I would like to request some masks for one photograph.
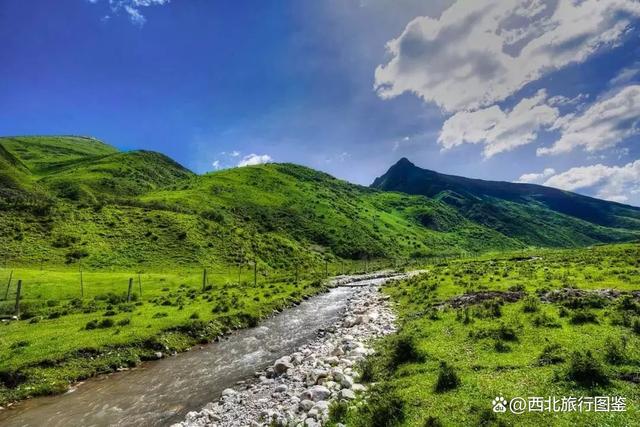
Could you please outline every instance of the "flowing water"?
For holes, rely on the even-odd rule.
[[[239,381],[248,379],[280,357],[291,353],[298,347],[314,338],[318,329],[329,327],[339,319],[349,297],[356,292],[357,287],[337,287],[326,293],[312,298],[282,312],[262,322],[260,326],[235,332],[223,340],[171,357],[157,361],[144,363],[139,368],[89,380],[64,395],[38,398],[23,402],[10,409],[0,412],[0,425],[5,426],[69,427],[74,426],[164,426],[181,420],[188,411],[201,409],[205,404],[218,398],[221,391]],[[384,282],[385,278],[352,283],[372,285]]]

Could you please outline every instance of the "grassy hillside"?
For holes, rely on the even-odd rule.
[[[443,202],[455,208],[468,219],[496,230],[529,245],[544,246],[582,246],[598,242],[611,242],[628,240],[640,234],[640,208],[614,203],[537,185],[478,180],[442,174],[419,168],[406,159],[402,159],[385,174],[374,181],[372,187],[383,190],[423,195]]]
[[[54,172],[59,168],[73,163],[83,159],[92,158],[117,153],[117,149],[93,138],[70,136],[30,136],[28,137],[10,137],[0,138],[0,144],[24,165],[28,170],[37,175],[43,175]]]
[[[234,169],[198,176],[161,154],[142,151],[121,153],[102,143],[86,138],[22,138],[0,138],[0,145],[8,155],[3,170],[8,179],[3,191],[22,191],[33,196],[28,206],[12,204],[0,214],[1,236],[7,244],[0,251],[0,257],[12,263],[62,265],[81,261],[90,268],[181,265],[237,265],[257,258],[263,268],[290,269],[295,265],[309,265],[322,259],[402,258],[522,247],[521,243],[462,217],[451,206],[422,197],[386,193],[347,183],[311,169],[289,164],[273,164]]]

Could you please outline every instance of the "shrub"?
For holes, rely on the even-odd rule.
[[[107,319],[103,319],[98,323],[98,327],[101,328],[108,328],[114,326],[115,322],[111,319],[109,318],[105,318]]]
[[[541,313],[532,318],[532,324],[537,327],[541,327],[558,328],[562,325],[554,318],[545,313]]]
[[[541,366],[551,365],[561,363],[565,361],[564,353],[564,349],[558,344],[550,344],[545,346],[543,350],[539,356],[537,364]]]
[[[592,355],[591,351],[582,352],[578,351],[574,351],[571,356],[567,373],[567,378],[575,382],[580,385],[587,387],[593,387],[597,385],[605,385],[609,383],[609,378],[604,368],[598,360]]]
[[[632,322],[631,327],[633,332],[637,334],[640,334],[640,318],[635,318]]]
[[[425,421],[423,425],[425,427],[444,427],[444,425],[439,419],[439,418],[433,416],[429,416]]]
[[[494,350],[497,352],[502,353],[506,353],[511,351],[511,347],[502,341],[498,340],[496,340],[494,344]]]
[[[626,346],[624,342],[617,342],[610,338],[605,341],[605,360],[609,363],[615,365],[622,364],[627,359],[625,354],[626,350]]]
[[[577,325],[588,323],[598,323],[598,320],[596,314],[587,310],[581,309],[573,312],[570,318],[570,323]]]
[[[132,321],[128,318],[126,318],[119,320],[117,323],[118,326],[125,326],[130,324],[131,322]]]
[[[85,328],[87,330],[92,330],[97,328],[98,326],[98,321],[96,320],[92,320],[86,323]]]
[[[539,311],[540,302],[539,302],[538,298],[532,295],[529,295],[531,296],[526,297],[523,302],[523,311],[526,313],[531,313]]]
[[[416,338],[414,336],[406,334],[401,334],[391,339],[390,347],[390,357],[388,366],[389,370],[394,371],[399,366],[406,363],[419,362],[423,361],[424,357],[419,350]]]
[[[501,324],[495,328],[479,329],[475,331],[471,331],[469,334],[471,338],[479,339],[486,338],[493,338],[498,340],[511,341],[518,341],[517,333],[515,328],[508,326],[503,323],[499,323]]]
[[[344,420],[347,415],[349,407],[347,403],[343,401],[335,401],[330,405],[329,410],[329,420],[334,423],[338,423]]]
[[[437,378],[434,390],[439,393],[448,391],[456,388],[460,385],[460,380],[454,368],[446,363],[443,360],[440,364]]]
[[[388,386],[384,388],[377,388],[372,391],[366,404],[360,410],[356,422],[356,426],[369,427],[390,427],[400,424],[404,418],[404,405],[402,401]]]

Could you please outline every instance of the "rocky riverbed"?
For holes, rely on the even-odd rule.
[[[291,354],[281,358],[265,371],[257,372],[252,380],[238,383],[235,387],[224,390],[219,400],[208,404],[200,411],[189,412],[184,420],[172,427],[211,426],[321,426],[328,418],[330,403],[338,400],[351,401],[366,390],[365,386],[359,383],[355,366],[374,351],[367,345],[372,339],[395,332],[395,317],[389,306],[386,296],[380,293],[378,286],[362,286],[350,297],[340,321],[328,329],[319,331],[315,340],[299,348]]]

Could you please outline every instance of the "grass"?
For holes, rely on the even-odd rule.
[[[384,288],[396,304],[403,342],[411,342],[411,352],[422,356],[397,363],[388,363],[396,358],[397,337],[389,336],[378,343],[379,352],[362,369],[364,378],[375,383],[374,399],[348,409],[341,419],[348,425],[359,426],[370,425],[374,413],[387,411],[382,402],[395,401],[402,410],[402,416],[393,415],[378,421],[379,425],[395,426],[456,425],[483,426],[488,425],[557,426],[590,425],[633,426],[640,414],[640,388],[632,380],[640,371],[640,335],[633,331],[633,319],[640,319],[640,303],[637,296],[602,299],[586,294],[549,300],[546,296],[551,290],[570,287],[583,291],[612,289],[629,292],[640,289],[640,247],[637,243],[558,251],[542,251],[530,257],[507,255],[469,260],[451,261],[426,266],[428,273]],[[537,396],[622,396],[626,398],[627,412],[554,413],[526,413],[522,415],[493,413],[491,403],[498,395],[507,398]],[[522,290],[528,295],[513,302],[494,299],[500,310],[485,302],[454,308],[444,303],[457,296],[489,291],[506,291]],[[588,309],[588,322],[573,322],[572,313],[582,313]]]
[[[32,283],[31,289],[26,284],[21,302],[21,321],[0,323],[0,405],[28,397],[65,391],[71,382],[101,373],[135,365],[141,361],[155,358],[158,351],[165,353],[184,350],[200,342],[207,342],[233,329],[256,325],[261,318],[325,289],[320,280],[307,275],[297,283],[290,277],[260,278],[256,287],[246,271],[238,283],[236,272],[211,273],[203,291],[201,273],[187,270],[173,273],[141,273],[142,297],[136,275],[117,272],[84,272],[85,294],[80,298],[79,273],[67,271],[42,271],[31,269],[16,269],[13,276],[26,278],[25,283]],[[0,302],[0,312],[13,313],[15,284],[9,294],[10,302]],[[127,300],[128,276],[135,278],[131,299]],[[7,270],[0,270],[0,277],[6,278]]]

